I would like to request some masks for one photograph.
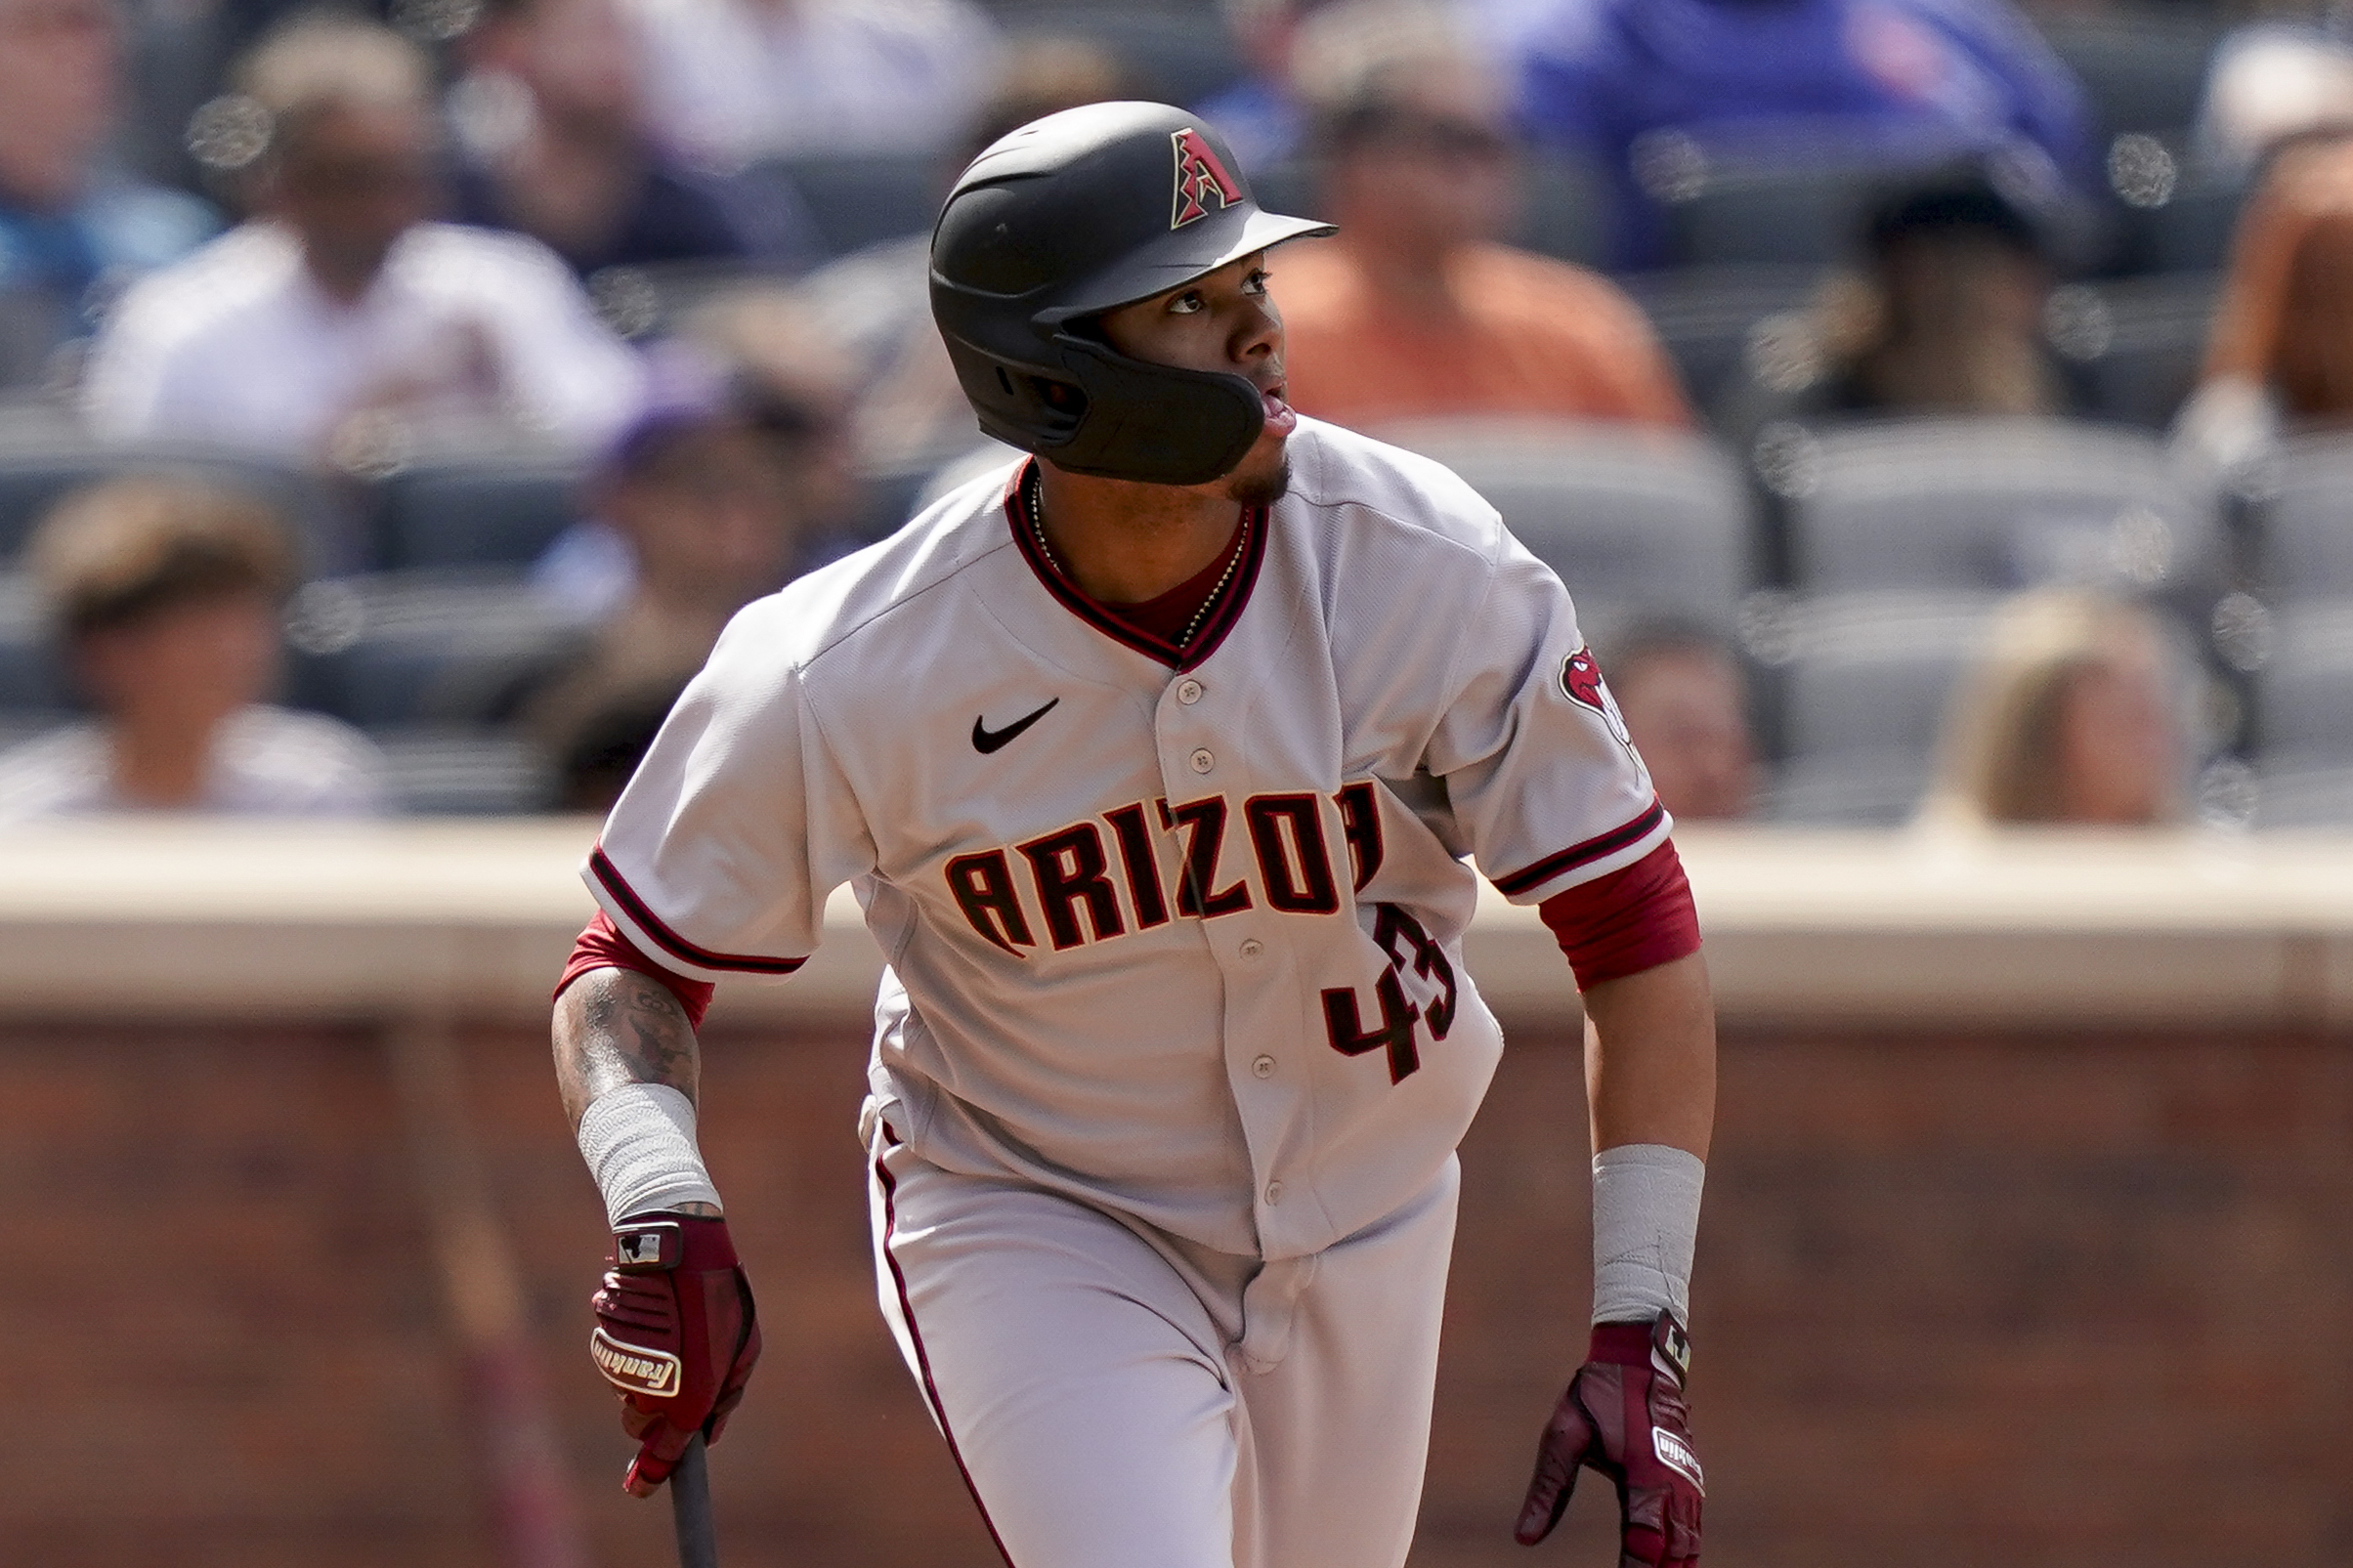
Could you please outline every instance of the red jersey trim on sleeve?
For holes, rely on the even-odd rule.
[[[553,995],[558,997],[577,980],[595,969],[611,967],[642,974],[666,987],[680,1003],[691,1029],[699,1030],[716,992],[714,983],[694,980],[667,969],[637,948],[601,908],[579,936]]]
[[[1659,826],[1665,818],[1665,809],[1655,794],[1647,810],[1630,823],[1553,854],[1518,871],[1491,877],[1494,886],[1509,898],[1532,890],[1558,875],[1604,858],[1637,843]]]
[[[1576,977],[1579,990],[1652,968],[1698,952],[1701,942],[1695,907],[1679,855],[1670,839],[1629,866],[1559,893],[1537,906],[1543,921],[1554,933]]]
[[[717,953],[689,942],[661,920],[614,866],[600,845],[592,849],[588,860],[589,869],[606,892],[662,950],[684,962],[708,969],[775,976],[791,975],[806,962],[806,957],[781,958]]]

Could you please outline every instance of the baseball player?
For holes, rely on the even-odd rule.
[[[743,611],[679,703],[606,826],[584,874],[601,910],[567,970],[553,1024],[559,1081],[616,1233],[590,1348],[641,1444],[625,1485],[649,1494],[698,1428],[717,1437],[759,1346],[751,1298],[696,1145],[697,1020],[721,978],[791,975],[817,946],[829,892],[850,882],[886,958],[864,1116],[881,1306],[999,1547],[1017,1568],[1392,1568],[1406,1560],[1422,1480],[1462,1137],[1502,1047],[1461,951],[1481,873],[1555,930],[1586,998],[1597,1244],[1592,1348],[1545,1430],[1518,1536],[1542,1540],[1587,1465],[1618,1489],[1626,1563],[1695,1564],[1703,1479],[1685,1418],[1687,1291],[1713,1099],[1713,1028],[1691,902],[1657,800],[1557,579],[1444,468],[1289,410],[1267,250],[1326,227],[1260,210],[1218,135],[1172,107],[1113,103],[1045,117],[983,151],[948,196],[931,248],[934,314],[983,429],[1030,454],[944,497],[896,535]]]

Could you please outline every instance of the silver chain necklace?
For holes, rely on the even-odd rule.
[[[1232,544],[1227,553],[1224,568],[1216,584],[1193,614],[1175,644],[1180,649],[1189,646],[1212,608],[1219,604],[1232,579],[1247,543],[1247,535],[1253,521],[1253,510],[1246,507]],[[1075,581],[1062,567],[1048,541],[1043,525],[1042,484],[1038,470],[1034,464],[1027,473],[1024,489],[1025,508],[1033,536],[1048,567],[1066,580]]]

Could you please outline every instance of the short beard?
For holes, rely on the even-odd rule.
[[[1272,470],[1257,472],[1237,472],[1229,482],[1226,492],[1229,498],[1245,506],[1269,506],[1287,493],[1292,480],[1292,471],[1287,454],[1279,457]]]

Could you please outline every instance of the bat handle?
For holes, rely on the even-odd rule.
[[[717,1568],[715,1538],[711,1514],[705,1436],[697,1432],[679,1458],[668,1480],[681,1568]]]

